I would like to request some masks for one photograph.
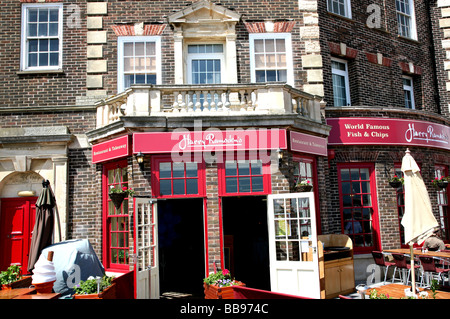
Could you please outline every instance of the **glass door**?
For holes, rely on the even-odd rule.
[[[316,224],[314,204],[314,193],[296,193],[268,195],[268,220],[271,291],[320,299],[320,287]]]

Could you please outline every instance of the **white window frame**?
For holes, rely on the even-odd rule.
[[[406,91],[410,92],[411,100],[411,109],[415,109],[414,89],[413,84],[413,78],[408,76],[402,76],[403,89],[404,93]],[[405,85],[403,81],[405,79],[410,81],[411,85]],[[405,107],[406,109],[406,104]]]
[[[132,42],[144,42],[142,41],[151,42],[155,42],[156,58],[156,84],[162,84],[161,57],[161,37],[157,36],[124,36],[122,37],[118,37],[118,56],[117,65],[118,69],[117,74],[117,92],[119,93],[124,91],[124,81],[123,77],[124,71],[124,44]]]
[[[417,41],[417,33],[416,24],[415,13],[414,0],[400,0],[409,3],[408,4],[410,9],[410,13],[408,15],[406,12],[400,11],[397,10],[397,4],[398,0],[395,1],[396,7],[396,16],[398,28],[398,32],[399,36],[412,39]],[[400,26],[399,15],[401,15],[408,19],[410,24],[409,32],[409,36],[407,35],[401,34],[400,30]]]
[[[345,106],[351,105],[350,92],[349,78],[348,69],[348,63],[347,61],[342,59],[332,58],[331,61],[341,63],[345,65],[345,70],[339,70],[332,67],[331,66],[332,71],[332,75],[334,74],[339,75],[344,77],[346,96],[346,104]],[[334,88],[333,90],[333,104],[334,102],[334,93],[335,95]],[[333,88],[335,83],[332,83]]]
[[[249,35],[250,45],[250,59],[251,81],[252,83],[256,83],[255,66],[255,57],[254,40],[259,39],[285,39],[286,57],[286,66],[287,74],[286,83],[294,87],[293,63],[292,50],[291,33],[255,33]]]
[[[213,43],[189,43],[186,45],[187,59],[187,80],[188,84],[193,84],[192,69],[192,60],[220,60],[221,74],[221,83],[223,83],[226,76],[225,71],[225,50],[226,48],[224,43],[220,42],[215,42]],[[218,44],[222,45],[222,49],[223,49],[221,53],[217,52],[218,53],[189,53],[187,48],[191,45],[213,45]]]
[[[344,11],[345,11],[343,15],[338,12],[333,11],[333,8],[330,8],[330,2],[337,1],[339,0],[327,0],[327,8],[328,12],[342,16],[350,19],[352,18],[351,7],[351,0],[343,0],[344,4]]]
[[[29,3],[22,5],[21,22],[21,40],[20,71],[53,71],[62,70],[63,50],[63,3],[38,3]],[[40,38],[58,38],[59,42],[58,55],[58,65],[50,66],[36,66],[28,67],[28,45],[29,37],[27,36],[28,32],[28,19],[29,9],[34,8],[39,8],[58,9],[58,35],[51,37],[49,36]],[[39,37],[32,37],[35,39],[39,39]]]

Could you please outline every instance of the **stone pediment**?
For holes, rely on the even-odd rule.
[[[235,12],[222,6],[214,4],[209,1],[202,0],[195,3],[189,6],[184,9],[173,14],[168,17],[169,23],[174,25],[187,24],[211,24],[231,22],[237,23],[240,19],[241,16]]]

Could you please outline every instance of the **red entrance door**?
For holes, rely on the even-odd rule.
[[[27,272],[29,248],[31,241],[31,234],[34,226],[35,218],[35,209],[36,197],[28,197],[24,198],[1,198],[0,228],[0,271],[5,270],[12,264],[16,264],[22,266],[22,274]]]

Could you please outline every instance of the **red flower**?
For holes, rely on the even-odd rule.
[[[230,274],[229,270],[225,269],[222,271],[223,276],[224,275],[226,275]]]

